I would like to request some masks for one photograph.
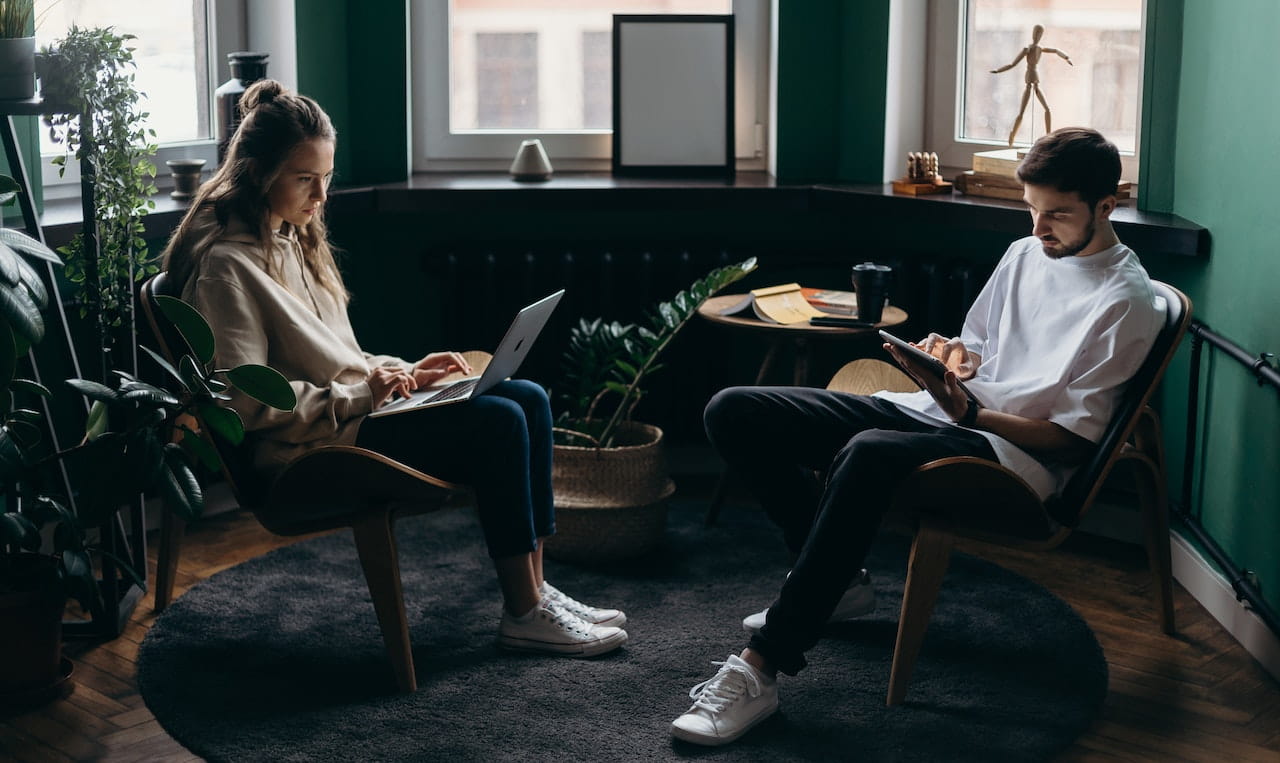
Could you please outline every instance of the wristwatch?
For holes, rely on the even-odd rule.
[[[978,413],[981,407],[976,400],[970,398],[968,401],[968,406],[965,412],[956,422],[961,427],[971,428],[975,425]]]

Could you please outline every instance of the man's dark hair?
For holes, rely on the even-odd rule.
[[[1121,163],[1117,147],[1096,131],[1088,128],[1069,127],[1056,130],[1037,140],[1017,168],[1017,177],[1022,183],[1052,187],[1061,192],[1075,192],[1092,208],[1101,199],[1116,192],[1121,172]]]

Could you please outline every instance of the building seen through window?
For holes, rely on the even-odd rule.
[[[1048,103],[1054,128],[1078,124],[1098,129],[1127,154],[1136,150],[1142,75],[1142,0],[968,0],[964,25],[962,114],[957,126],[960,140],[1006,143],[1020,108],[1028,62],[1025,58],[1003,74],[989,73],[1014,61],[1022,49],[1032,44],[1034,26],[1045,27],[1039,46],[1059,50],[1070,57],[1071,64],[1056,54],[1044,53],[1036,66],[1040,87]],[[1028,145],[1044,133],[1043,109],[1033,91],[1014,142]]]
[[[637,0],[603,3],[593,0],[454,0],[451,13],[450,128],[454,131],[497,129],[552,130],[609,129],[612,123],[612,15],[616,13],[698,14],[724,14],[732,12],[730,0]]]

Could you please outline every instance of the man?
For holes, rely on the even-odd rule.
[[[704,414],[708,436],[732,469],[743,476],[797,558],[773,605],[743,621],[752,638],[740,655],[730,655],[715,675],[689,692],[695,703],[672,723],[672,735],[697,744],[717,745],[732,741],[777,710],[777,671],[793,676],[805,665],[804,652],[816,644],[825,623],[865,613],[874,607],[874,591],[862,565],[895,488],[919,465],[947,456],[974,456],[1000,462],[1023,478],[1044,498],[1060,491],[1071,471],[1104,432],[1124,385],[1141,365],[1164,319],[1149,279],[1134,253],[1119,242],[1110,222],[1121,167],[1117,148],[1092,129],[1065,128],[1042,137],[1017,169],[1033,224],[1031,236],[1012,243],[973,305],[958,339],[931,334],[918,347],[940,358],[949,370],[941,377],[930,373],[904,352],[885,344],[896,361],[922,385],[922,391],[859,396],[813,388],[746,387],[723,390],[712,399]],[[784,462],[773,449],[757,447],[762,440],[794,443]],[[826,474],[825,486],[813,480],[814,471]],[[959,381],[981,402],[971,401]]]

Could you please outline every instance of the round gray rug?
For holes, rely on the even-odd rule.
[[[301,542],[215,575],[177,600],[148,632],[138,659],[139,684],[147,705],[170,735],[209,760],[666,760],[707,755],[723,760],[1045,760],[1066,746],[1090,724],[1106,693],[1107,671],[1101,648],[1083,621],[1063,602],[1027,579],[970,556],[954,554],[904,706],[885,708],[884,698],[906,563],[907,539],[884,534],[868,562],[878,594],[877,609],[859,621],[835,627],[809,655],[810,667],[795,678],[780,677],[781,712],[734,744],[712,750],[671,740],[668,723],[688,707],[687,689],[713,674],[711,662],[745,646],[741,617],[769,604],[788,566],[779,536],[757,510],[731,506],[715,529],[702,527],[703,504],[674,504],[663,549],[641,561],[608,569],[585,569],[547,561],[547,579],[586,601],[626,608],[630,641],[620,652],[588,661],[507,655],[492,645],[501,606],[497,586],[472,512],[457,509],[398,523],[402,572],[420,688],[414,695],[397,695],[349,532]]]

